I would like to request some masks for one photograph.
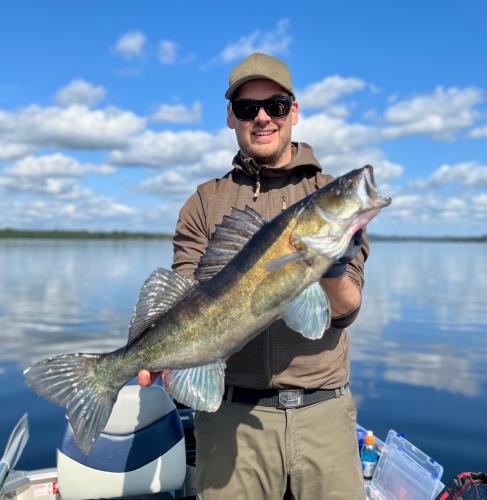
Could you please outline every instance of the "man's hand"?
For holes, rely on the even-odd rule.
[[[336,278],[326,279],[321,279],[320,283],[330,301],[332,318],[340,317],[356,310],[361,305],[361,291],[354,282],[350,279],[346,273]]]
[[[363,229],[359,229],[352,237],[346,251],[341,258],[336,261],[325,273],[322,277],[326,279],[331,278],[336,278],[343,275],[345,273],[347,265],[357,254],[361,247],[362,243],[362,239]]]
[[[333,265],[328,270],[322,277],[320,283],[328,297],[330,299],[332,318],[341,317],[359,309],[361,302],[361,291],[359,288],[346,273],[347,265],[359,252],[362,245],[362,238],[363,230],[359,230],[352,238],[346,251],[342,257]]]
[[[155,381],[161,374],[163,372],[153,372],[146,370],[140,370],[138,374],[137,379],[138,384],[144,387],[148,387],[152,385]]]

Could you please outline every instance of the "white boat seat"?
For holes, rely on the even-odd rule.
[[[75,442],[72,429],[68,422],[61,448],[57,451],[58,486],[63,500],[78,500],[94,498],[112,498],[155,493],[178,490],[183,484],[186,472],[186,464],[184,431],[176,408],[173,402],[160,385],[143,388],[136,385],[128,385],[121,390],[107,425],[88,455],[83,454]]]

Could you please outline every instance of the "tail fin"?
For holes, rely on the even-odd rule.
[[[65,408],[78,445],[84,453],[88,454],[108,420],[119,391],[123,384],[118,388],[114,385],[112,380],[105,380],[99,367],[108,354],[67,354],[49,358],[31,366],[24,371],[24,375],[26,382],[36,393]]]

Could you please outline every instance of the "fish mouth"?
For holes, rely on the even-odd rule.
[[[372,166],[366,165],[362,170],[363,172],[360,179],[357,194],[359,198],[361,206],[363,210],[379,209],[391,204],[391,197],[385,197],[378,191]]]
[[[379,213],[381,209],[387,206],[392,202],[391,197],[386,197],[380,194],[375,181],[375,178],[372,166],[367,165],[361,169],[356,195],[360,208],[354,219],[352,226],[352,232],[354,233],[364,227]]]
[[[382,209],[391,203],[391,198],[381,195],[377,187],[372,166],[367,165],[359,169],[354,170],[337,179],[337,183],[334,188],[335,196],[342,199],[342,204],[346,209],[353,210],[353,214],[347,217],[343,217],[326,209],[316,205],[323,219],[330,223],[331,227],[336,226],[342,228],[344,232],[344,238],[349,238],[355,233],[367,225]]]

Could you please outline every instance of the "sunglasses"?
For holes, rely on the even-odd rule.
[[[238,120],[245,121],[250,121],[255,119],[261,107],[263,107],[266,113],[273,118],[283,118],[289,114],[293,100],[293,96],[276,96],[263,100],[245,99],[239,99],[231,101],[233,113]]]

